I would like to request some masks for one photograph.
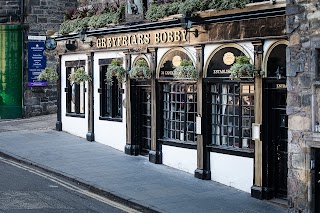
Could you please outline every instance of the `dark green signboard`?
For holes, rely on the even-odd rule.
[[[22,116],[22,50],[22,42],[23,44],[22,35],[22,25],[0,25],[0,119],[7,119],[18,118]]]

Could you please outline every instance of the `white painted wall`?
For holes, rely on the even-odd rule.
[[[66,116],[66,93],[65,91],[67,78],[66,73],[65,61],[69,61],[82,60],[86,60],[87,58],[85,54],[73,54],[71,55],[63,55],[61,59],[61,110],[61,114],[62,130],[69,133],[80,137],[85,138],[88,131],[88,92],[86,92],[85,95],[85,117],[83,118]],[[85,70],[88,71],[88,65],[86,62]],[[87,90],[88,91],[88,84],[84,84]]]
[[[163,164],[173,168],[177,169],[193,174],[197,168],[197,150],[193,149],[182,148],[170,146],[163,145],[162,148],[163,160]]]
[[[112,147],[119,150],[123,151],[126,143],[126,110],[123,105],[123,115],[122,122],[102,120],[99,120],[100,112],[100,94],[98,93],[98,89],[100,86],[100,76],[99,59],[113,58],[117,58],[124,57],[124,54],[121,52],[111,51],[113,52],[100,52],[94,54],[94,125],[95,141]],[[123,95],[123,101],[125,98],[126,89]],[[122,88],[125,89],[125,82]]]
[[[224,154],[211,152],[210,155],[211,177],[212,180],[241,190],[250,193],[251,191],[251,187],[253,183],[254,159],[252,158],[242,157]]]

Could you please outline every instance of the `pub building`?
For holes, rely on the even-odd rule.
[[[242,9],[215,12],[209,11],[199,12],[197,17],[187,17],[178,16],[153,22],[142,22],[105,28],[88,30],[75,34],[63,35],[56,37],[60,51],[59,59],[60,69],[58,115],[56,129],[110,146],[131,155],[141,155],[147,157],[151,163],[162,164],[193,174],[196,178],[216,181],[249,193],[258,199],[287,198],[287,146],[286,85],[286,49],[287,45],[285,7],[285,1],[278,1],[273,5],[269,0],[255,4],[251,4]],[[257,71],[263,71],[263,75],[230,79],[230,68],[235,62],[237,56],[247,56]],[[184,60],[191,62],[195,67],[198,78],[175,78],[172,71]],[[114,76],[110,82],[106,78],[106,73],[113,59],[118,59],[126,71],[124,83]],[[142,59],[151,72],[151,78],[129,78],[129,71]],[[70,85],[69,75],[82,66],[93,80]]]

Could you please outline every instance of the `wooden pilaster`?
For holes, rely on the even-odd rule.
[[[94,54],[92,51],[91,53],[87,53],[88,71],[88,75],[91,76],[92,80],[87,82],[88,84],[88,132],[86,135],[86,139],[89,141],[94,141],[94,118],[93,99],[94,93],[93,95],[94,87],[94,77],[93,73],[94,68],[93,67]]]
[[[254,184],[251,189],[251,196],[261,199],[263,198],[262,175],[263,164],[262,163],[262,142],[260,138],[260,140],[256,139],[254,142],[255,146],[254,151],[255,155],[254,160]],[[254,108],[255,124],[259,124],[261,130],[262,120],[262,77],[260,76],[256,76],[255,79],[254,103]],[[252,43],[254,46],[254,63],[255,69],[259,70],[260,72],[263,58],[263,45],[262,41],[253,41]]]
[[[196,68],[199,74],[199,77],[197,81],[197,115],[198,119],[201,118],[201,127],[204,127],[203,116],[203,111],[204,113],[203,106],[204,108],[203,99],[203,75],[204,47],[202,46],[197,46],[195,47],[196,51]],[[195,177],[199,178],[200,179],[211,179],[211,175],[208,163],[207,161],[208,157],[206,149],[206,144],[204,143],[204,139],[203,134],[201,129],[201,134],[197,134],[197,168],[195,171]]]
[[[132,128],[134,128],[132,125],[132,117],[131,94],[131,84],[130,79],[127,74],[126,77],[125,90],[126,118],[126,140],[125,153],[129,155],[139,155],[139,151],[140,149],[139,145],[135,144],[132,143]],[[125,56],[125,63],[126,71],[128,72],[131,68],[131,55],[129,51],[125,51],[127,52],[124,52]]]
[[[161,146],[157,141],[159,131],[157,127],[158,127],[158,123],[159,119],[157,111],[158,102],[157,95],[157,82],[156,77],[157,57],[157,49],[155,48],[148,48],[149,53],[150,51],[151,57],[150,66],[152,74],[151,79],[151,149],[149,153],[149,161],[156,164],[161,164],[162,162],[162,157]]]
[[[57,71],[59,78],[57,82],[57,115],[56,130],[58,131],[62,131],[61,113],[61,55],[59,55],[59,60],[58,65],[56,69],[57,69]]]

